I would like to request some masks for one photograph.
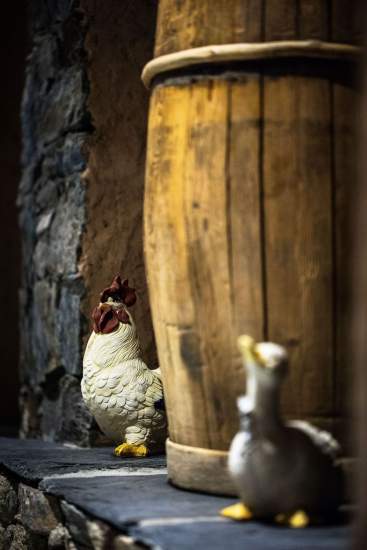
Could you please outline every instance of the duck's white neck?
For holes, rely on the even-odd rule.
[[[246,415],[250,415],[254,420],[258,429],[263,433],[271,430],[278,429],[282,424],[280,412],[280,383],[276,380],[271,380],[261,379],[261,373],[257,373],[255,367],[247,368],[247,387],[246,396],[239,399],[239,407],[242,413]]]

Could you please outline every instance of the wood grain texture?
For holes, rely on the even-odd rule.
[[[177,400],[175,389],[190,386],[190,373],[183,368],[182,363],[180,342],[187,340],[193,360],[193,369],[201,364],[200,356],[195,346],[195,336],[190,329],[193,317],[193,305],[188,282],[188,268],[186,254],[186,236],[183,226],[182,215],[177,221],[175,215],[182,205],[182,186],[180,175],[183,171],[187,130],[186,124],[189,95],[185,89],[172,90],[168,89],[156,89],[152,97],[149,126],[146,188],[144,205],[145,215],[145,251],[147,263],[147,275],[150,292],[150,300],[156,337],[158,342],[158,353],[164,382],[167,410],[172,434],[182,434],[190,439],[190,433],[195,429],[189,425],[195,420],[194,402],[202,405],[204,398],[201,387],[195,384],[192,390],[192,398],[185,403],[185,399]],[[207,444],[207,429],[200,424],[196,427],[198,434]],[[179,142],[180,147],[176,154],[176,147]],[[175,298],[181,296],[180,301]]]
[[[264,106],[264,187],[265,243],[268,326],[267,336],[270,340],[286,345],[290,352],[291,369],[284,391],[284,409],[287,414],[301,416],[309,414],[331,414],[333,410],[333,367],[332,334],[333,319],[332,290],[332,250],[330,128],[329,84],[325,81],[300,77],[285,77],[280,79],[265,79]]]
[[[199,491],[235,497],[237,496],[237,492],[229,473],[227,466],[228,458],[228,451],[209,450],[204,448],[188,446],[175,443],[168,439],[167,440],[166,446],[167,450],[167,459],[168,479],[176,486],[186,489],[190,489],[194,487]]]
[[[232,303],[234,314],[234,324],[233,328],[236,335],[246,333],[252,334],[255,339],[260,340],[264,337],[264,305],[262,282],[262,265],[261,234],[260,159],[260,150],[261,86],[260,77],[252,76],[240,83],[236,82],[231,85],[231,122],[229,138],[229,187],[230,195],[228,199],[229,206],[228,211],[230,222],[230,232],[228,236],[231,249]]]
[[[190,0],[160,0],[159,5],[155,52],[155,56],[158,56],[190,48],[198,47],[210,44],[220,44],[244,42],[256,42],[261,40],[261,3],[257,0],[218,0],[214,2]]]
[[[294,417],[318,416],[330,419],[335,413],[336,362],[335,337],[335,306],[334,223],[334,198],[332,158],[333,137],[331,133],[332,119],[332,103],[329,84],[326,79],[285,76],[277,79],[265,77],[264,82],[264,176],[265,250],[264,255],[266,276],[267,334],[268,339],[283,343],[289,348],[291,365],[290,374],[283,391],[283,409],[287,416]],[[327,38],[329,30],[329,16],[326,3],[310,1],[290,2],[283,0],[280,7],[272,1],[266,3],[265,35],[270,39],[294,37],[303,38],[309,34],[317,38]]]
[[[353,487],[357,498],[356,516],[354,532],[353,550],[363,550],[367,539],[367,421],[367,371],[366,367],[367,349],[367,257],[366,253],[367,231],[367,158],[365,152],[367,141],[367,90],[365,81],[361,106],[361,115],[359,125],[359,136],[361,144],[359,152],[359,163],[360,169],[354,195],[352,225],[353,244],[352,269],[352,320],[350,332],[351,350],[351,361],[355,378],[353,387],[354,391],[353,411],[355,422],[354,435],[358,459],[356,483]],[[367,74],[366,60],[363,66],[363,74]]]
[[[279,40],[289,40],[297,38],[298,12],[298,3],[293,0],[268,0],[265,2],[264,15],[264,38],[266,41]]]
[[[346,376],[345,349],[342,336],[347,320],[344,308],[347,279],[342,272],[349,238],[346,232],[345,182],[353,173],[353,145],[351,117],[352,85],[335,81],[333,75],[292,74],[291,68],[275,76],[262,68],[255,74],[237,74],[235,79],[224,75],[172,80],[153,89],[150,114],[145,205],[145,249],[154,324],[168,402],[171,441],[192,447],[225,450],[237,428],[235,397],[244,391],[244,375],[235,345],[238,333],[250,333],[258,339],[269,339],[286,345],[291,355],[290,375],[282,398],[285,416],[309,419],[340,434],[346,427],[342,385]],[[336,19],[341,15],[329,10],[330,4],[309,0],[298,2],[269,0],[262,5],[245,2],[216,3],[217,10],[210,10],[207,3],[161,1],[155,55],[211,44],[246,41],[338,38]],[[240,6],[246,19],[231,16]],[[233,29],[241,30],[234,37]]]
[[[301,0],[298,4],[298,16],[297,33],[299,39],[304,39],[327,40],[329,32],[328,17],[328,2],[317,0]]]
[[[358,44],[362,43],[362,20],[358,6],[359,2],[346,0],[333,0],[329,2],[317,0],[267,0],[263,2],[256,0],[215,0],[214,2],[189,0],[160,0],[159,4],[155,51],[156,56],[207,45],[278,40],[307,39],[332,40],[336,42]]]
[[[145,211],[145,236],[148,276],[154,324],[159,342],[159,355],[168,396],[171,439],[180,443],[226,450],[237,423],[235,398],[244,389],[244,373],[236,347],[236,331],[247,331],[262,336],[262,295],[257,283],[261,274],[259,246],[257,261],[251,252],[258,242],[260,227],[259,216],[258,153],[248,144],[259,142],[259,85],[257,78],[234,84],[223,81],[203,81],[195,86],[167,87],[157,88],[152,95]],[[189,398],[181,388],[191,387]]]
[[[330,7],[326,1],[314,0],[301,0],[297,2],[293,0],[266,0],[264,10],[264,35],[266,40],[278,40],[309,39],[324,40],[328,39],[329,31],[329,21]]]
[[[335,272],[334,276],[335,324],[334,344],[335,348],[335,414],[346,414],[349,407],[351,396],[351,368],[348,335],[350,321],[349,308],[351,295],[349,266],[351,262],[351,242],[350,221],[349,217],[351,204],[350,203],[352,187],[356,182],[356,162],[355,155],[356,145],[354,132],[355,122],[349,111],[349,106],[356,103],[356,98],[354,92],[340,84],[332,84],[331,89],[331,99],[333,103],[333,127],[334,155],[333,159],[334,179],[334,222],[335,226],[334,239]]]
[[[364,38],[365,8],[363,0],[331,0],[330,7],[330,26],[331,40],[333,40],[344,43],[357,44],[363,44]]]
[[[353,291],[352,266],[357,264],[354,258],[357,248],[353,241],[354,220],[357,202],[358,156],[357,139],[358,123],[360,112],[360,93],[341,77],[339,80],[330,83],[332,109],[333,181],[333,214],[334,238],[333,242],[334,266],[334,416],[336,424],[339,420],[350,426],[355,417],[353,413],[353,397],[352,393],[354,373],[352,359],[354,355],[351,338]],[[362,43],[364,17],[361,12],[362,2],[356,1],[332,0],[331,7],[330,27],[331,39],[356,44]],[[355,453],[355,443],[352,430],[343,430],[344,442],[350,452]]]

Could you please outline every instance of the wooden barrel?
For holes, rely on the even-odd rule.
[[[358,56],[357,37],[350,24],[350,3],[344,2],[269,0],[261,3],[248,0],[160,0],[154,58],[144,70],[143,79],[152,90],[150,110],[145,201],[145,251],[150,300],[169,417],[168,470],[174,484],[193,489],[232,495],[233,489],[226,473],[227,450],[238,425],[236,397],[245,391],[244,373],[236,346],[237,335],[246,333],[287,346],[292,364],[283,397],[283,411],[287,417],[307,419],[340,434],[345,423],[350,366],[344,338],[348,289],[345,267],[349,251],[347,224],[348,186],[354,185],[355,171],[354,114],[358,95],[353,78],[355,60]]]

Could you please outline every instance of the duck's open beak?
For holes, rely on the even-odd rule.
[[[247,335],[240,335],[237,342],[238,343],[238,347],[244,359],[245,363],[254,363],[264,367],[264,363],[262,358],[256,349],[256,342],[251,336]]]

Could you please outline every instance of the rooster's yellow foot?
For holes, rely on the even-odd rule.
[[[248,520],[252,519],[253,515],[247,506],[240,502],[222,509],[220,512],[221,515],[228,518],[239,521]]]
[[[148,455],[148,448],[144,445],[138,445],[126,443],[122,443],[115,448],[114,451],[115,456],[122,457],[144,457]]]

